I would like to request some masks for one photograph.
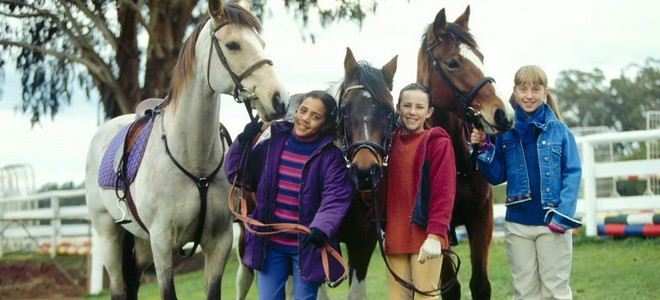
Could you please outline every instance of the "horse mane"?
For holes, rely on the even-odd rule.
[[[363,85],[366,90],[377,100],[391,107],[393,106],[393,100],[391,92],[384,83],[385,81],[381,70],[373,67],[368,63],[364,61],[358,62],[358,66],[353,75],[354,78]],[[344,86],[346,83],[346,77],[343,82]]]
[[[180,95],[187,82],[190,80],[195,64],[196,57],[195,52],[195,46],[199,37],[200,33],[210,18],[206,17],[199,23],[195,27],[193,31],[184,44],[180,52],[176,63],[174,67],[171,81],[170,90],[166,99],[161,107],[165,107],[171,104],[175,111],[178,106]],[[254,28],[259,34],[262,29],[261,24],[258,19],[251,14],[248,10],[236,4],[229,4],[224,6],[222,19],[222,23],[216,28],[229,24],[236,24]]]

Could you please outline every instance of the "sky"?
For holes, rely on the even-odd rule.
[[[375,14],[369,14],[361,27],[351,21],[322,28],[313,17],[306,32],[314,32],[317,43],[302,40],[301,21],[296,21],[292,12],[287,12],[281,1],[270,0],[272,15],[264,20],[262,36],[266,43],[266,54],[273,60],[280,79],[291,93],[300,93],[315,89],[325,89],[343,77],[343,60],[348,46],[358,60],[364,60],[379,68],[398,54],[398,63],[393,92],[396,97],[400,88],[415,80],[417,52],[425,27],[432,22],[440,9],[445,8],[448,21],[453,21],[470,5],[471,12],[469,26],[485,58],[484,62],[488,75],[496,79],[498,89],[503,89],[507,95],[513,84],[513,75],[520,66],[534,64],[541,66],[547,73],[551,89],[561,71],[570,69],[591,72],[596,68],[601,69],[608,78],[616,78],[630,63],[643,64],[648,57],[660,58],[660,18],[656,15],[660,8],[660,1],[648,0],[577,0],[539,1],[521,0],[489,1],[387,0],[379,6]],[[87,147],[99,123],[100,112],[96,100],[86,99],[82,93],[75,93],[71,105],[64,105],[54,120],[45,117],[38,126],[31,128],[28,116],[16,112],[14,108],[21,104],[20,80],[7,69],[0,106],[0,168],[12,165],[25,165],[17,180],[26,181],[37,188],[46,183],[83,182]],[[221,102],[221,121],[226,124],[233,136],[237,135],[248,120],[244,107],[223,96]],[[332,5],[333,0],[320,0],[321,5]]]

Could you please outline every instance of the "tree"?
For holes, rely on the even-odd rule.
[[[574,70],[561,71],[552,94],[557,96],[559,105],[568,126],[598,126],[603,125],[621,131],[645,129],[645,112],[651,110],[660,110],[660,60],[648,58],[643,66],[632,64],[622,70],[619,77],[611,80],[608,85],[602,71],[597,69],[590,73]]]
[[[192,0],[182,1],[160,0],[0,0],[1,27],[0,42],[4,55],[0,55],[0,80],[7,60],[15,61],[17,70],[20,74],[23,89],[21,111],[31,115],[32,124],[38,123],[43,114],[55,117],[62,102],[71,103],[71,89],[76,85],[84,90],[88,99],[96,92],[108,119],[131,112],[140,100],[152,97],[163,97],[168,93],[172,70],[188,29],[206,16],[206,1]],[[303,27],[307,25],[310,14],[320,14],[322,26],[338,20],[353,20],[361,24],[366,15],[365,8],[375,12],[378,0],[365,4],[359,1],[342,0],[333,8],[321,8],[316,0],[283,0],[287,8],[296,12],[296,17],[303,22]],[[267,13],[267,0],[251,0],[252,10],[261,20]],[[146,44],[142,42],[141,35],[148,37]]]

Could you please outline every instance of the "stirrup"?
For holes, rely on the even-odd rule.
[[[115,222],[117,224],[127,224],[132,222],[132,219],[131,221],[129,217],[128,219],[125,210],[120,206],[120,202],[125,200],[121,199],[118,199],[117,202],[117,206],[120,211],[121,211],[122,215],[120,219],[116,219]]]

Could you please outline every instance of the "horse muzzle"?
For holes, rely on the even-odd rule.
[[[366,168],[360,168],[354,163],[349,166],[349,177],[355,188],[361,192],[373,190],[377,188],[380,183],[383,174],[382,169],[378,164],[373,164]]]

